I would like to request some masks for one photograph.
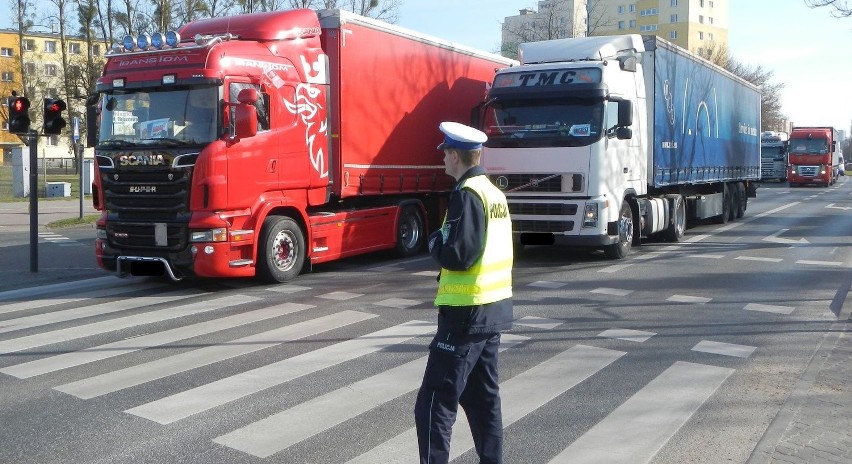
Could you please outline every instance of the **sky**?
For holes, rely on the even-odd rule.
[[[829,7],[813,9],[807,7],[804,0],[730,0],[729,21],[729,46],[732,56],[739,61],[753,67],[759,66],[773,73],[772,83],[784,83],[782,93],[782,111],[796,126],[833,126],[851,136],[852,110],[852,18],[834,18]],[[523,7],[537,7],[536,0],[403,0],[397,25],[490,52],[500,50],[501,24],[506,16],[516,15]]]

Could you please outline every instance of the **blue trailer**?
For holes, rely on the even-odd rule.
[[[521,44],[521,65],[499,71],[475,122],[490,136],[483,153],[483,163],[495,184],[506,192],[514,224],[515,241],[521,244],[561,244],[600,247],[612,258],[623,258],[646,237],[657,233],[672,241],[680,241],[689,220],[711,219],[721,223],[743,216],[760,176],[760,93],[756,87],[721,68],[655,36],[626,35],[564,39]]]

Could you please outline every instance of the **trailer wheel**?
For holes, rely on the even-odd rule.
[[[713,218],[713,222],[717,224],[727,224],[730,218],[731,208],[731,193],[729,188],[727,184],[723,184],[723,191],[722,210],[721,214]]]
[[[671,219],[667,228],[664,233],[665,239],[670,242],[679,242],[683,238],[686,226],[686,206],[682,195],[667,195],[671,205],[670,214]]]
[[[419,208],[413,205],[409,205],[402,208],[397,225],[397,241],[395,251],[398,256],[403,258],[412,256],[416,254],[421,250],[425,240],[425,229],[423,217]]]
[[[728,217],[729,221],[735,221],[736,217],[739,201],[740,203],[739,192],[735,183],[733,184],[728,184],[728,186],[730,205],[728,209]]]
[[[605,254],[608,258],[615,259],[623,259],[628,255],[631,249],[633,241],[634,229],[633,213],[628,201],[623,201],[618,220],[618,242],[604,247]]]
[[[747,208],[748,197],[745,186],[741,181],[736,184],[736,188],[739,200],[737,204],[736,218],[742,218],[744,215]]]
[[[261,240],[259,244],[256,270],[257,276],[260,280],[271,283],[282,283],[294,279],[302,270],[306,256],[306,250],[304,234],[300,226],[292,218],[279,216],[269,216],[264,221],[261,233]]]

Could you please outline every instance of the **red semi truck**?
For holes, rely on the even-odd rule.
[[[368,252],[394,249],[403,257],[420,251],[430,226],[435,228],[453,179],[445,174],[441,156],[434,148],[440,141],[439,121],[469,121],[471,110],[482,100],[496,69],[512,65],[513,61],[342,11],[302,9],[201,20],[188,24],[179,31],[127,39],[110,54],[88,109],[89,144],[95,146],[97,172],[93,184],[93,203],[103,214],[97,222],[96,254],[99,266],[122,275],[166,275],[176,280],[186,277],[257,277],[268,282],[285,282],[297,276],[303,267]]]
[[[830,186],[836,181],[840,168],[840,151],[838,151],[837,142],[838,132],[832,127],[794,127],[789,137],[788,148],[789,169],[788,176],[789,185],[793,187],[808,184],[821,184],[825,186]]]

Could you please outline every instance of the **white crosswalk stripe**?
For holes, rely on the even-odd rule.
[[[343,311],[339,313],[302,322],[246,337],[226,343],[203,348],[157,360],[56,387],[55,389],[84,399],[88,399],[211,364],[321,333],[375,317],[375,315],[353,311]]]
[[[160,284],[149,284],[132,287],[123,286],[100,289],[83,293],[73,297],[51,298],[41,298],[35,301],[29,300],[0,305],[0,314],[7,314],[27,310],[31,310],[51,306],[55,306],[68,303],[83,301],[94,298],[103,298],[135,292],[142,290],[147,290],[162,286]],[[0,328],[5,327],[8,321],[0,322]]]
[[[573,387],[610,364],[625,354],[624,352],[579,345],[573,347],[502,383],[500,389],[504,428],[522,418]],[[378,463],[389,464],[418,462],[418,455],[416,428],[411,428],[389,440],[370,451],[348,462],[347,464],[371,464]],[[459,456],[474,446],[466,416],[461,409],[453,429],[451,452],[451,459]]]
[[[434,330],[434,324],[420,321],[413,321],[277,362],[130,409],[125,412],[163,424],[168,424],[173,422],[261,391],[314,372],[346,362],[403,342]]]
[[[575,464],[582,463],[597,464],[602,462],[632,464],[649,462],[659,450],[732,373],[732,369],[679,361],[662,373],[550,461],[551,464],[571,463]]]
[[[123,340],[78,351],[45,358],[0,369],[0,372],[20,378],[27,378],[121,355],[190,338],[240,326],[311,308],[314,306],[287,303],[280,305],[177,328],[133,338]]]
[[[429,357],[425,356],[374,376],[339,389],[251,424],[225,435],[215,438],[214,442],[263,458],[271,455],[369,410],[418,388]],[[501,351],[517,345],[528,338],[512,335],[503,335],[500,347]],[[300,427],[288,427],[294,423],[298,423]]]
[[[80,319],[88,317],[104,315],[164,303],[168,303],[183,299],[204,295],[204,293],[179,291],[177,292],[163,293],[156,296],[150,296],[114,301],[64,310],[6,320],[0,323],[0,333],[16,331],[46,325]]]
[[[242,295],[233,295],[212,300],[193,303],[178,307],[173,307],[100,322],[41,333],[0,342],[0,354],[20,351],[33,348],[105,333],[135,326],[164,321],[220,309],[230,306],[243,304],[258,300],[259,298]]]
[[[96,345],[82,340],[70,351],[1,367],[0,373],[21,379],[36,378],[73,399],[89,400],[138,386],[148,403],[124,403],[116,410],[151,421],[151,428],[183,421],[188,428],[211,418],[240,416],[237,400],[331,368],[350,369],[362,358],[434,332],[436,322],[408,321],[273,362],[163,397],[150,395],[158,387],[153,382],[197,369],[328,332],[366,322],[381,324],[378,314],[343,309],[318,317],[302,312],[317,306],[292,302],[257,305],[265,297],[240,294],[210,298],[210,294],[196,290],[165,293],[86,305],[90,299],[109,298],[158,286],[147,283],[134,286],[84,290],[79,293],[40,299],[32,307],[19,300],[0,306],[0,314],[64,305],[60,310],[0,321],[0,334],[66,322],[61,328],[0,341],[0,355],[172,320],[172,328]],[[677,361],[551,459],[550,463],[649,463],[662,447],[724,383],[735,369]],[[227,450],[262,458],[289,453],[351,421],[366,420],[385,405],[417,390],[428,358],[422,356],[315,397],[243,421],[203,437]],[[628,352],[577,344],[501,382],[504,428],[535,414],[544,407],[622,359]],[[347,464],[386,464],[418,462],[416,428],[397,425],[400,429],[383,431],[391,438],[349,460]],[[515,322],[528,331],[523,335],[503,334],[502,351],[538,336],[558,329],[564,320],[529,316]],[[745,361],[757,347],[705,340],[692,345],[692,351]],[[460,408],[453,434],[451,460],[474,448],[466,414]],[[598,332],[599,342],[656,340],[656,333],[613,327]],[[191,349],[175,343],[239,328],[252,334]],[[416,300],[382,297],[366,304],[403,309],[419,304]],[[367,295],[338,291],[317,295],[311,302],[360,298]],[[121,359],[113,369],[107,360],[145,350],[150,354],[135,364],[131,355]],[[215,311],[252,303],[250,310],[214,317]],[[274,301],[287,294],[301,294],[307,286],[289,290],[271,289]],[[600,287],[592,292],[621,297],[630,291]],[[208,313],[204,321],[180,325],[179,318]],[[751,304],[744,309],[783,313],[782,308]],[[79,319],[112,315],[111,319],[72,326]],[[701,303],[696,297],[674,296],[681,302]],[[61,372],[62,385],[47,374]],[[256,323],[271,326],[269,330],[249,328]],[[287,317],[298,313],[299,322],[286,322]],[[114,399],[133,399],[132,392]],[[192,417],[209,410],[210,417]],[[131,316],[115,314],[133,309]],[[95,375],[83,376],[89,366]],[[91,404],[109,404],[113,398]],[[196,297],[203,301],[183,302]]]

